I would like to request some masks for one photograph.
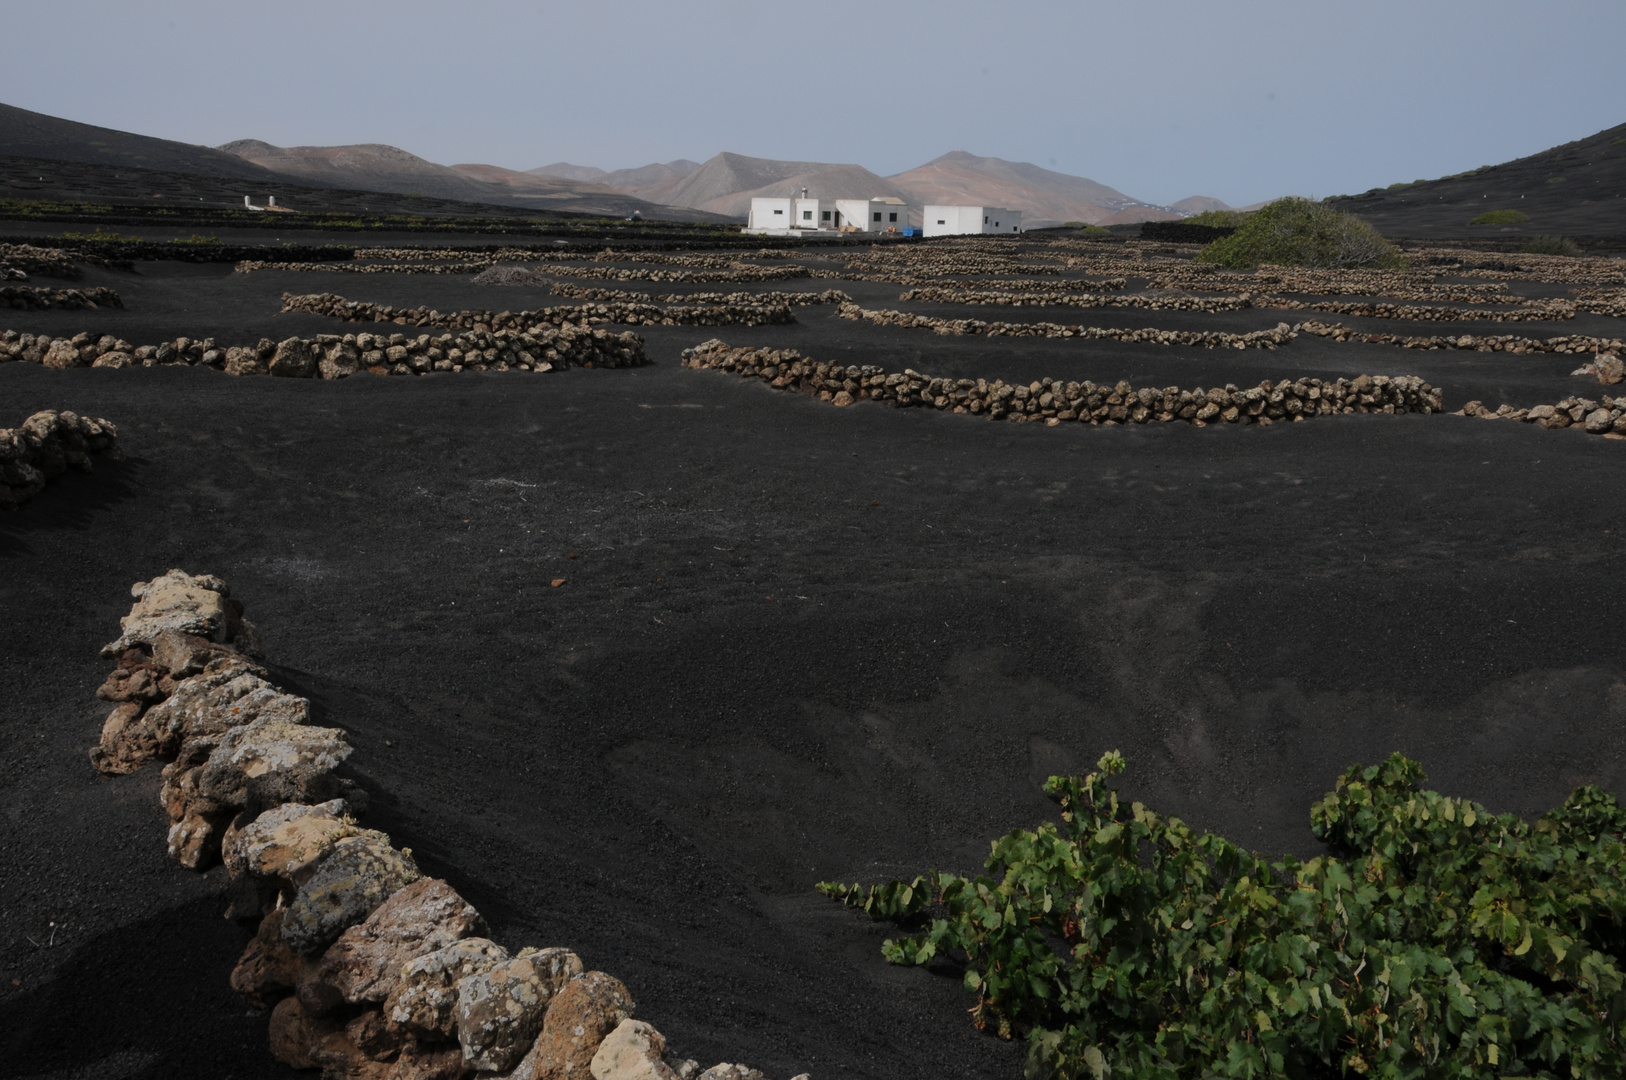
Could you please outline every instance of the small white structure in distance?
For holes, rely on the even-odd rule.
[[[1021,211],[998,207],[945,205],[927,205],[924,209],[923,235],[927,237],[947,235],[986,234],[1011,234],[1021,232]]]

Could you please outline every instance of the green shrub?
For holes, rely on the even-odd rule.
[[[1472,219],[1468,224],[1472,226],[1477,225],[1506,225],[1517,224],[1530,221],[1530,216],[1522,211],[1511,209],[1503,209],[1483,213]]]
[[[1406,265],[1404,256],[1368,224],[1357,217],[1312,200],[1291,197],[1278,200],[1246,216],[1235,234],[1212,242],[1195,257],[1198,262],[1214,263],[1235,269],[1252,269],[1261,263],[1324,268],[1400,268]]]
[[[881,946],[889,962],[920,965],[938,959],[962,965],[976,1025],[1029,1043],[1028,1076],[1086,1080],[1192,1080],[1357,1075],[1398,1079],[1536,1077],[1602,1080],[1626,1076],[1626,984],[1619,959],[1626,953],[1626,812],[1609,793],[1583,786],[1535,824],[1420,788],[1422,768],[1397,753],[1380,765],[1350,768],[1311,812],[1312,830],[1332,851],[1322,858],[1273,862],[1121,798],[1106,780],[1123,769],[1123,758],[1110,752],[1087,777],[1052,777],[1044,788],[1061,806],[1061,826],[1048,822],[995,840],[983,877],[963,878],[940,872],[869,888],[824,882],[822,893],[918,931]]]
[[[1543,235],[1531,238],[1520,247],[1522,253],[1574,256],[1582,254],[1580,247],[1567,237]]]
[[[1063,227],[1068,228],[1075,229],[1084,234],[1109,234],[1109,230],[1099,226],[1090,224],[1082,221],[1070,221],[1064,223]]]

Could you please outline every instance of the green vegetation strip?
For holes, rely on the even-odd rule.
[[[1012,832],[994,843],[983,875],[967,879],[939,871],[870,888],[823,882],[823,893],[917,932],[882,944],[893,964],[961,964],[975,1024],[1029,1043],[1029,1075],[1097,1080],[1363,1076],[1393,1078],[1559,1077],[1598,1080],[1626,1075],[1626,984],[1619,959],[1626,948],[1626,812],[1611,794],[1586,785],[1534,824],[1422,788],[1423,770],[1398,753],[1380,765],[1350,768],[1311,813],[1312,831],[1332,849],[1326,858],[1270,860],[1121,798],[1107,780],[1125,767],[1118,753],[1108,753],[1087,777],[1052,777],[1044,788],[1061,806],[1062,822]]]

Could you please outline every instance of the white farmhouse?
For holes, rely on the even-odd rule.
[[[1006,208],[982,206],[928,205],[923,210],[924,220],[923,235],[927,237],[946,235],[981,234],[1012,234],[1021,232],[1021,211]]]

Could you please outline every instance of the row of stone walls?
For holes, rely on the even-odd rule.
[[[255,927],[253,936],[231,975],[231,987],[252,1007],[269,1011],[269,1052],[286,1065],[351,1080],[765,1080],[759,1071],[726,1062],[707,1069],[669,1053],[662,1034],[633,1015],[636,1007],[628,987],[561,946],[509,950],[491,939],[487,922],[447,881],[425,876],[410,853],[381,831],[362,826],[369,796],[339,771],[353,751],[343,728],[312,725],[310,700],[279,688],[258,661],[262,644],[241,603],[219,577],[174,571],[131,587],[135,602],[103,654],[117,664],[97,694],[115,705],[90,756],[96,770],[115,777],[161,760],[170,857],[198,871],[223,861],[229,881],[227,916]]]

